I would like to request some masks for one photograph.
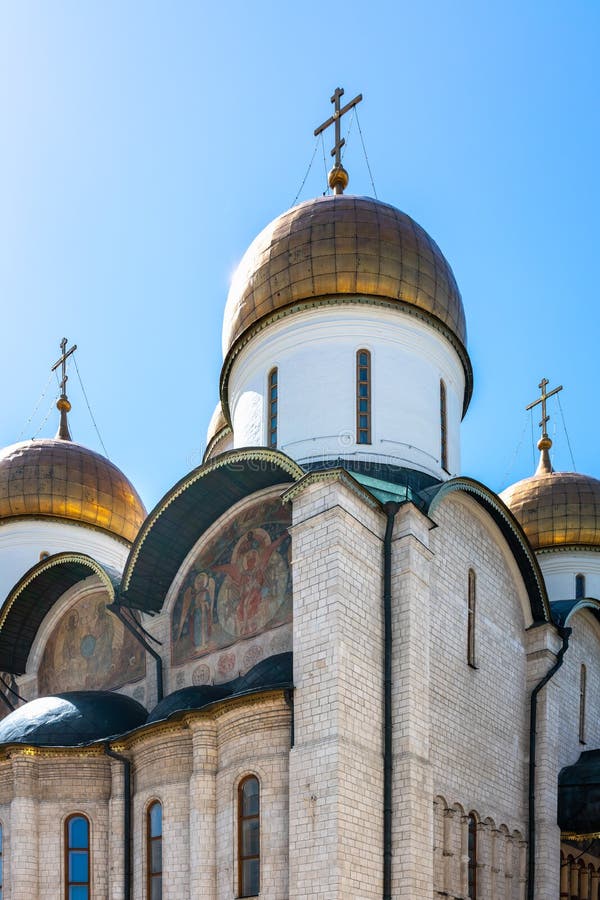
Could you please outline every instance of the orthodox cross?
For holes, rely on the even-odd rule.
[[[550,382],[546,379],[544,377],[538,385],[541,390],[541,396],[526,407],[527,411],[540,404],[542,407],[542,417],[539,424],[543,431],[543,436],[547,438],[547,423],[550,419],[550,417],[547,413],[546,403],[549,398],[562,390],[562,384],[548,393],[546,393],[546,387]]]
[[[66,385],[68,378],[66,371],[66,362],[69,356],[73,354],[77,348],[77,345],[73,345],[67,352],[66,348],[68,343],[67,338],[63,338],[60,344],[62,355],[52,367],[51,371],[54,372],[60,365],[62,368],[62,378],[60,382],[61,394],[62,397],[66,397]]]
[[[341,151],[345,143],[345,139],[341,138],[341,117],[351,109],[357,105],[363,98],[361,93],[343,107],[340,107],[340,99],[344,94],[344,90],[338,87],[330,99],[333,104],[335,109],[334,114],[314,131],[315,138],[331,125],[335,123],[335,144],[331,152],[331,156],[335,158],[334,166],[332,170],[329,174],[329,183],[336,193],[342,193],[348,181],[348,176],[343,169],[341,161]],[[343,177],[335,177],[335,173],[343,173]]]
[[[60,421],[56,439],[71,440],[71,436],[68,428],[67,415],[71,408],[71,405],[67,398],[66,391],[66,386],[68,378],[66,371],[66,360],[77,350],[77,345],[74,345],[67,351],[67,339],[63,338],[60,344],[62,355],[52,367],[51,371],[54,372],[59,366],[62,367],[62,377],[60,382],[61,394],[59,399],[56,404],[60,414]]]

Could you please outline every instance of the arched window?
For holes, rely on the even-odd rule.
[[[357,419],[356,440],[357,444],[371,444],[371,393],[370,352],[364,349],[357,351],[356,362],[356,415]]]
[[[468,817],[468,896],[469,900],[477,900],[477,821],[474,815],[470,814]]]
[[[446,387],[444,381],[440,379],[440,436],[441,444],[440,455],[441,467],[448,472],[447,441],[447,408]]]
[[[162,900],[162,804],[158,801],[153,801],[147,810],[146,841],[147,896],[148,900]]]
[[[89,834],[89,821],[84,815],[72,815],[66,820],[65,827],[65,900],[90,900],[90,857]]]
[[[580,599],[585,597],[586,591],[585,576],[582,574],[577,574],[575,577],[575,599]]]
[[[248,776],[241,781],[238,790],[238,855],[239,897],[255,896],[259,894],[260,886],[260,791],[258,779],[254,776]]]
[[[468,609],[467,632],[467,661],[470,666],[476,667],[476,576],[473,569],[469,569],[468,576]]]
[[[268,394],[269,398],[268,405],[268,447],[273,448],[277,448],[278,412],[278,370],[275,366],[270,372],[268,378]]]
[[[580,673],[579,706],[579,739],[580,743],[585,744],[586,708],[586,689],[587,673],[585,664],[581,664]]]

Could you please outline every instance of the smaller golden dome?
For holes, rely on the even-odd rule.
[[[30,517],[46,517],[62,519],[95,527],[132,543],[146,515],[144,505],[132,484],[116,466],[102,455],[63,438],[33,440],[17,443],[0,450],[0,522],[13,518]]]
[[[206,440],[206,446],[208,447],[216,436],[224,429],[229,427],[222,409],[221,401],[219,401],[211,417],[207,431]]]
[[[558,549],[572,547],[600,547],[600,481],[589,476],[571,472],[556,472],[540,467],[535,475],[520,481],[504,490],[500,496],[522,526],[534,550]]]

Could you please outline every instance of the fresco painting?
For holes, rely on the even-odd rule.
[[[123,625],[106,607],[107,600],[105,594],[97,593],[84,598],[67,610],[58,623],[46,645],[38,673],[38,689],[40,695],[73,690],[92,690],[113,689],[138,680],[145,676],[145,657],[143,649]]]
[[[219,532],[202,548],[190,567],[177,595],[172,612],[172,658],[175,665],[230,645],[240,640],[292,620],[292,591],[289,558],[291,540],[287,529],[290,524],[290,513],[278,498],[261,501],[243,512]]]

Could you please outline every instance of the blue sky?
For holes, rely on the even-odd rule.
[[[476,392],[463,426],[463,470],[498,490],[533,470],[530,414],[524,413],[542,375],[565,386],[561,399],[577,469],[600,477],[596,453],[599,431],[593,361],[598,353],[599,133],[598,115],[600,4],[593,2],[349,2],[339,7],[313,2],[78,2],[4,3],[0,8],[0,289],[3,335],[0,373],[4,384],[0,444],[35,435],[51,404],[52,390],[29,423],[64,334],[79,345],[78,366],[108,455],[132,478],[149,509],[176,480],[200,462],[206,427],[218,396],[221,318],[232,271],[256,232],[294,201],[314,150],[313,129],[330,114],[329,98],[336,85],[365,96],[358,115],[378,196],[411,214],[436,239],[455,271],[466,309]],[[69,380],[74,438],[101,450],[73,369]],[[355,123],[344,160],[351,177],[349,192],[373,194]],[[558,406],[551,406],[556,468],[572,468]],[[300,200],[325,190],[323,157],[318,152]],[[57,423],[53,412],[39,433],[53,435]]]

